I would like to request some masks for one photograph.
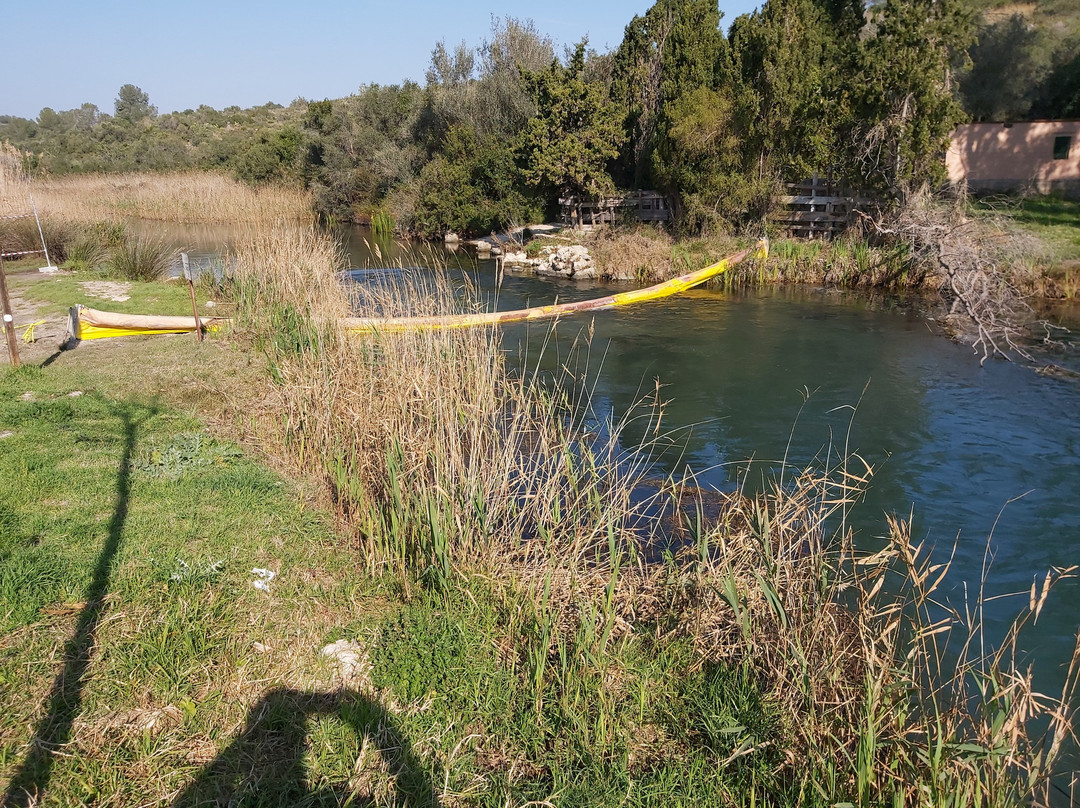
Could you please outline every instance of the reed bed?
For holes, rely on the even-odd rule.
[[[24,214],[30,212],[29,193],[29,179],[20,152],[7,143],[0,143],[0,216],[8,216]]]
[[[308,231],[303,236],[269,235],[239,247],[233,261],[242,319],[268,356],[283,414],[284,437],[297,463],[325,480],[343,523],[369,570],[395,576],[407,598],[430,591],[447,600],[495,598],[498,616],[481,645],[496,647],[516,691],[528,694],[535,722],[545,733],[572,732],[573,740],[548,740],[557,747],[578,748],[574,765],[623,766],[629,781],[705,750],[727,804],[1000,806],[1050,803],[1050,776],[1070,735],[1078,656],[1057,698],[1037,694],[1017,655],[1017,635],[1068,569],[1048,576],[1001,647],[985,651],[979,605],[951,613],[936,602],[948,564],[931,563],[929,550],[913,542],[904,522],[892,521],[882,547],[874,553],[856,551],[843,517],[873,474],[858,458],[833,453],[756,497],[707,495],[690,478],[655,480],[648,447],[628,455],[619,449],[618,435],[629,419],[644,418],[658,431],[663,412],[658,400],[647,400],[621,422],[603,423],[591,412],[588,381],[571,371],[554,386],[532,373],[507,370],[495,331],[479,329],[352,334],[338,327],[353,302],[335,274],[341,258],[325,237]],[[367,288],[362,304],[383,315],[448,313],[466,306],[444,278],[400,271]],[[556,769],[492,729],[485,741],[488,780],[521,766],[539,773]],[[682,643],[690,649],[678,673],[657,682],[641,671]]]
[[[313,220],[312,201],[309,193],[296,187],[271,185],[254,188],[222,174],[193,172],[168,174],[74,175],[36,179],[30,187],[42,216],[83,223],[131,218],[190,223],[259,223],[268,225],[283,220],[301,222]]]

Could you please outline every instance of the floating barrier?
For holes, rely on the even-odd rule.
[[[553,319],[565,315],[614,309],[652,301],[672,296],[697,286],[723,273],[752,255],[757,259],[768,256],[768,240],[762,238],[754,248],[743,250],[704,268],[646,288],[582,301],[542,306],[503,312],[471,313],[454,315],[380,318],[343,318],[338,323],[347,330],[356,333],[418,329],[456,328],[499,325],[505,323]],[[75,341],[139,335],[189,333],[196,331],[198,325],[194,316],[163,316],[122,314],[75,306],[69,312],[69,334]],[[203,329],[213,330],[232,321],[228,318],[200,318]]]
[[[718,276],[752,255],[756,258],[767,258],[769,246],[767,239],[761,239],[755,247],[731,255],[707,267],[646,288],[583,301],[542,306],[503,312],[492,312],[420,317],[370,318],[343,318],[340,322],[345,329],[354,332],[419,329],[460,328],[549,319],[571,314],[607,310],[662,299],[685,291]]]

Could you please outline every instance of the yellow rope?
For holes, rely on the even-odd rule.
[[[46,321],[43,319],[30,324],[25,330],[22,338],[25,344],[29,344],[35,341],[34,334],[34,330],[36,326],[43,324]]]

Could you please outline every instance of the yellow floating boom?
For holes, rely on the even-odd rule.
[[[669,297],[699,285],[721,274],[751,256],[763,258],[768,256],[769,240],[762,238],[754,248],[743,250],[707,267],[646,288],[583,301],[549,305],[509,311],[421,317],[367,318],[344,318],[339,323],[349,331],[358,332],[384,330],[401,330],[423,328],[457,328],[549,319],[569,314],[606,310]]]
[[[338,323],[350,332],[418,329],[457,328],[549,319],[571,314],[607,310],[665,298],[697,286],[721,274],[751,256],[763,258],[768,254],[768,239],[761,239],[755,248],[743,250],[707,267],[646,288],[583,301],[542,306],[503,312],[473,313],[439,316],[379,318],[344,318]],[[120,314],[78,306],[72,309],[70,331],[76,340],[155,334],[190,333],[198,327],[194,317]],[[230,318],[201,318],[203,328],[214,329],[230,322]]]
[[[72,308],[69,317],[69,333],[77,340],[88,340],[127,336],[184,333],[190,333],[196,330],[196,322],[193,316],[136,315],[102,311],[79,305]],[[200,318],[203,328],[211,330],[229,322],[229,318]]]

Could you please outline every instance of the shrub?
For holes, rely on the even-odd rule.
[[[131,238],[127,238],[112,248],[109,259],[106,265],[109,273],[125,280],[136,281],[151,281],[161,279],[171,266],[174,250],[160,240],[138,236]]]

